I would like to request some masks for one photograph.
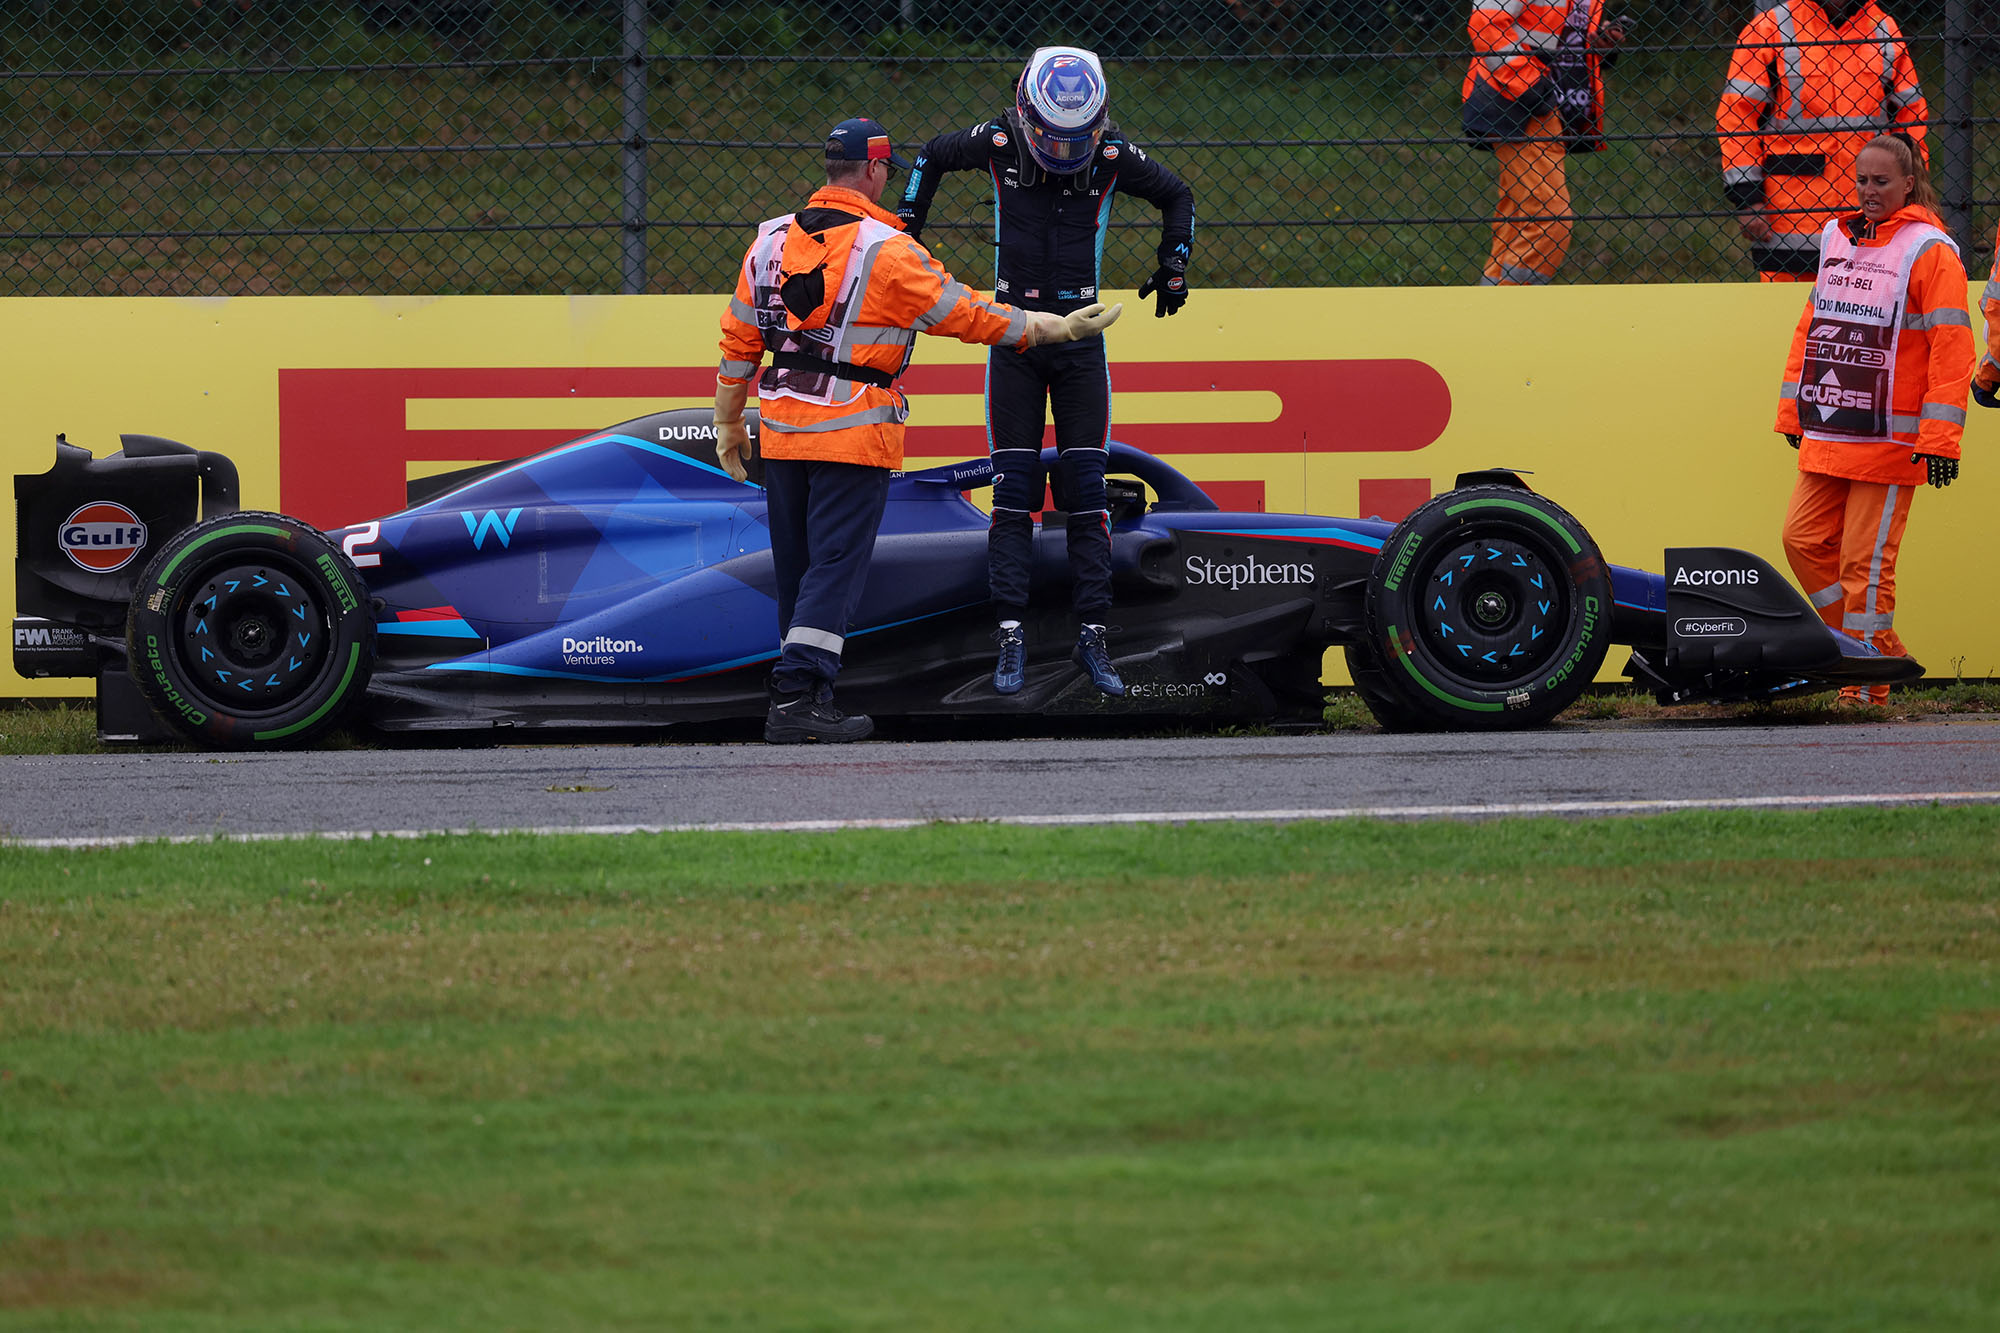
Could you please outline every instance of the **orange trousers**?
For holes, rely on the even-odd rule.
[[[1562,264],[1570,243],[1573,225],[1560,117],[1552,110],[1529,121],[1525,141],[1499,144],[1494,148],[1500,169],[1491,251],[1483,272],[1482,285],[1535,285],[1548,283]]]
[[[1896,563],[1915,487],[1864,482],[1813,472],[1800,472],[1783,526],[1783,543],[1795,579],[1827,624],[1891,656],[1908,656],[1893,626]],[[1876,704],[1887,701],[1887,685],[1869,687],[1868,696]]]

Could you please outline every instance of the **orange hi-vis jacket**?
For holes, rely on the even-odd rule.
[[[719,383],[740,385],[756,374],[767,350],[774,355],[758,377],[760,452],[763,457],[850,463],[891,469],[902,466],[907,400],[894,382],[908,368],[916,332],[953,337],[968,343],[1027,345],[1028,318],[1020,309],[987,300],[956,281],[892,215],[858,192],[828,185],[813,195],[805,211],[763,222],[740,270],[736,291],[721,320]]]
[[[1792,340],[1775,428],[1779,433],[1804,436],[1798,462],[1799,470],[1889,485],[1922,485],[1928,466],[1910,461],[1912,452],[1958,458],[1975,347],[1966,302],[1968,283],[1960,257],[1936,213],[1910,204],[1873,227],[1855,213],[1827,225],[1823,238],[1829,248]],[[1841,426],[1850,409],[1870,409],[1885,390],[1890,401],[1881,418],[1887,439],[1866,430],[1848,434]],[[1872,256],[1889,256],[1890,277],[1863,262]],[[1907,265],[1900,291],[1893,290],[1899,265]]]
[[[2000,388],[2000,231],[1996,231],[1994,264],[1982,294],[1981,307],[1985,323],[1985,350],[1979,361],[1973,378],[1984,391]]]
[[[1474,52],[1462,89],[1462,96],[1470,96],[1476,79],[1488,82],[1509,100],[1517,100],[1548,76],[1547,60],[1556,53],[1569,6],[1566,0],[1546,4],[1538,0],[1474,0],[1467,28]]]
[[[1871,0],[1859,7],[1844,25],[1836,26],[1816,0],[1783,0],[1750,20],[1738,37],[1716,113],[1725,191],[1737,211],[1764,208],[1776,236],[1755,246],[1758,269],[1802,274],[1812,272],[1817,234],[1829,219],[1852,205],[1854,159],[1872,136],[1900,129],[1922,146],[1928,109],[1908,47],[1898,26]]]

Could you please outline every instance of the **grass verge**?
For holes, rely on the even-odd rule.
[[[802,837],[440,838],[392,844],[251,844],[0,855],[0,1329],[898,1328],[1989,1329],[2000,1304],[1991,1162],[2000,1157],[2000,999],[1992,988],[2000,947],[2000,810],[1909,809],[1620,820],[1035,831],[969,826]]]

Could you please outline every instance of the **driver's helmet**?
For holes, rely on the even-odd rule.
[[[1108,86],[1097,55],[1084,49],[1058,46],[1038,48],[1027,64],[1017,86],[1017,116],[1029,151],[1035,162],[1052,175],[1071,175],[1090,165],[1108,119]]]

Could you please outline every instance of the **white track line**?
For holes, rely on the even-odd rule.
[[[357,841],[453,836],[494,836],[504,834],[605,836],[689,832],[826,832],[857,829],[907,829],[933,825],[1067,826],[1228,822],[1284,822],[1304,820],[1470,818],[1498,816],[1646,814],[1698,809],[1724,810],[2000,803],[2000,791],[1958,791],[1746,797],[1347,807],[1234,811],[1177,811],[1041,814],[955,818],[887,818],[565,826],[501,829],[482,828],[269,832],[46,838],[0,837],[0,847],[59,850],[222,842],[245,843],[296,840]]]

